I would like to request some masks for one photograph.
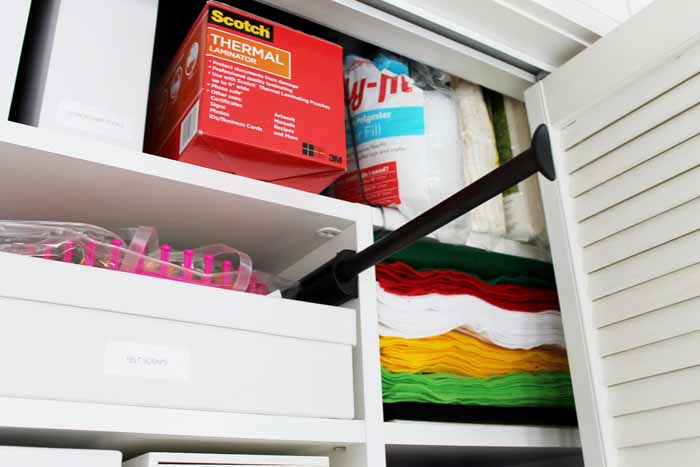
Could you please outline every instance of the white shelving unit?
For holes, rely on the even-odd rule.
[[[157,225],[162,239],[176,247],[221,242],[236,246],[253,257],[257,267],[296,280],[345,248],[360,249],[372,243],[372,212],[370,208],[168,160],[57,132],[6,122],[0,122],[0,214],[1,218],[72,220],[116,228],[128,225]],[[57,400],[50,398],[0,397],[0,443],[56,447],[116,449],[128,458],[149,451],[176,451],[330,455],[334,467],[384,467],[386,459],[419,448],[438,458],[460,452],[473,459],[500,459],[501,454],[527,454],[533,459],[558,458],[578,451],[577,432],[571,429],[469,425],[384,423],[382,413],[374,277],[371,271],[361,275],[359,300],[352,305],[357,312],[357,321],[358,341],[354,352],[355,420],[345,420],[172,409]],[[204,288],[158,282],[156,294],[153,279],[117,274],[109,280],[120,293],[105,293],[102,276],[90,274],[108,271],[72,270],[70,265],[50,263],[51,271],[41,271],[57,277],[40,289],[25,278],[35,270],[37,260],[0,258],[7,268],[0,268],[0,295],[9,309],[18,303],[113,311],[211,324],[230,323],[226,310],[240,308],[257,311],[234,319],[247,328],[274,332],[271,321],[288,333],[298,325],[294,320],[312,311],[303,304],[232,293],[224,295]],[[400,52],[519,98],[535,80],[533,74],[417,25],[354,0],[294,2],[265,1],[337,30]],[[4,93],[11,95],[19,54],[15,45],[0,80]],[[332,338],[321,314],[312,333],[319,339]],[[321,237],[317,232],[329,227],[342,232],[334,240]],[[198,303],[208,303],[216,312],[195,312]],[[14,44],[21,44],[21,31],[14,31]],[[79,329],[64,329],[66,340]],[[13,279],[14,268],[25,271]]]
[[[260,0],[337,31],[405,55],[503,93],[526,100],[532,125],[548,122],[552,135],[559,180],[542,186],[572,370],[580,430],[570,428],[383,421],[374,276],[371,270],[360,276],[360,299],[346,307],[355,309],[357,344],[353,352],[355,418],[350,420],[246,414],[60,401],[53,398],[0,397],[0,444],[119,449],[129,456],[155,450],[329,455],[333,467],[375,467],[430,464],[508,467],[581,465],[581,447],[589,467],[644,467],[669,458],[679,465],[698,465],[700,448],[698,425],[681,420],[685,409],[689,419],[698,419],[697,392],[689,389],[676,396],[672,384],[697,388],[697,325],[681,320],[665,320],[670,307],[700,296],[696,278],[688,272],[700,259],[686,236],[696,231],[695,223],[683,223],[682,204],[700,196],[683,177],[689,166],[668,162],[679,169],[668,178],[643,163],[667,156],[667,149],[700,132],[673,120],[698,103],[694,86],[700,73],[697,25],[698,7],[676,0],[657,2],[564,66],[560,65],[597,38],[593,32],[549,16],[537,18],[536,1],[527,9],[512,8],[511,2],[485,0],[479,14],[496,7],[510,10],[509,28],[535,34],[537,48],[520,48],[516,36],[493,30],[476,30],[474,24],[449,11],[457,2],[433,2],[420,19],[408,0]],[[372,243],[372,211],[368,208],[61,134],[2,120],[0,134],[0,218],[75,220],[113,228],[129,225],[157,225],[164,240],[177,247],[224,241],[249,253],[261,268],[296,280],[345,248],[360,249]],[[68,268],[46,287],[15,279],[8,259],[0,258],[0,299],[139,314],[127,297],[146,296],[147,282],[121,274],[119,295],[101,294],[84,283],[73,283]],[[28,2],[14,1],[5,6],[3,20],[14,17],[13,28],[0,28],[2,51],[0,74],[0,111],[7,113],[16,75]],[[245,325],[258,326],[271,312],[288,312],[281,325],[294,327],[294,317],[312,311],[308,305],[231,293],[230,298],[188,285],[197,301],[260,312]],[[583,256],[609,265],[614,262],[604,253],[615,250],[621,278],[608,295],[599,285],[604,279],[584,263]],[[597,223],[614,217],[620,225],[599,251],[581,239],[581,232],[591,232],[590,219]],[[150,313],[168,314],[168,300],[179,305],[185,322],[194,310],[181,286],[163,284],[157,287],[171,290]],[[621,334],[640,345],[602,356],[598,344],[610,349],[610,340]],[[602,182],[584,194],[570,188],[592,170]],[[635,319],[647,320],[665,331],[648,336]],[[554,49],[544,49],[559,34],[573,40]],[[317,233],[328,226],[342,232],[330,241]],[[589,217],[579,215],[590,207],[591,195],[599,211]],[[204,313],[196,319],[228,319],[219,314]],[[0,309],[2,319],[11,319],[12,305]],[[69,339],[81,329],[58,329]],[[547,79],[536,81],[540,70],[553,72]],[[615,196],[618,187],[630,196],[622,201]],[[646,358],[660,348],[665,358]],[[647,393],[655,396],[646,405],[639,403]],[[314,331],[323,338],[323,320]],[[629,166],[632,151],[641,159]],[[618,203],[630,208],[620,217]],[[623,175],[634,168],[641,177]],[[654,211],[662,199],[666,208]],[[144,298],[145,309],[154,299]]]
[[[224,241],[250,253],[260,267],[295,280],[334,255],[338,248],[361,248],[372,243],[371,209],[365,207],[139,153],[50,131],[7,122],[0,124],[1,166],[0,179],[5,195],[0,202],[3,218],[67,219],[110,226],[157,224],[163,240],[177,246]],[[156,450],[183,450],[221,452],[301,453],[309,451],[333,454],[340,464],[345,456],[369,464],[384,462],[380,436],[368,437],[374,426],[381,427],[381,400],[373,273],[369,271],[360,280],[361,299],[355,302],[359,322],[347,319],[346,328],[358,327],[358,344],[354,353],[356,420],[348,420],[228,413],[5,397],[0,398],[0,443],[116,449],[129,456]],[[120,293],[110,293],[99,273],[109,273],[27,258],[3,255],[5,285],[1,293],[9,308],[13,300],[133,314],[214,325],[236,326],[275,334],[275,326],[292,336],[296,328],[321,340],[332,339],[323,312],[305,321],[314,323],[315,331],[299,321],[315,307],[299,302],[228,292],[117,273],[106,282]],[[330,241],[318,235],[319,228],[337,228],[342,234]],[[56,277],[53,281],[44,278],[41,290],[26,276],[22,279],[20,269],[36,277]],[[239,309],[256,310],[252,313],[232,315],[229,310]],[[65,329],[66,338],[79,329]],[[212,310],[200,308],[206,303]]]
[[[0,398],[0,406],[3,414],[0,435],[3,444],[17,443],[61,447],[67,444],[79,448],[120,449],[127,458],[143,452],[144,446],[153,451],[202,451],[223,452],[233,450],[244,452],[262,453],[275,451],[295,453],[311,449],[329,450],[337,446],[356,447],[366,443],[364,423],[359,420],[318,419],[140,407],[11,398]]]

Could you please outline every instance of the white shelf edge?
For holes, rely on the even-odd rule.
[[[423,7],[410,0],[365,0],[371,4],[436,32],[446,30],[452,32],[451,38],[459,42],[475,42],[506,56],[506,62],[513,59],[546,72],[551,72],[589,45],[592,39],[585,29],[556,17],[544,14],[546,10],[534,15],[522,0],[514,2],[503,1],[480,5],[473,5],[469,12],[473,24],[451,18],[449,5]],[[493,33],[493,18],[498,18],[502,23],[503,30],[520,30],[520,43],[512,40],[506,35]],[[523,49],[523,36],[527,37],[527,47]],[[556,47],[552,48],[552,43],[557,43]]]
[[[213,439],[275,441],[330,445],[335,444],[360,444],[365,442],[364,420],[340,420],[230,413],[113,405],[0,397],[0,432],[4,429],[49,430],[61,430],[100,433],[109,433],[162,436],[188,438],[209,438]]]
[[[281,336],[356,346],[355,310],[271,297],[192,284],[118,271],[114,271],[7,253],[0,253],[3,269],[12,271],[12,277],[0,283],[0,296],[18,300],[47,303],[78,308],[99,310],[201,325],[215,326]],[[38,288],[37,283],[45,284]]]
[[[580,448],[578,429],[571,427],[551,427],[508,425],[471,424],[428,422],[395,421],[384,423],[385,441],[386,445],[409,446],[477,447],[569,448]]]
[[[0,123],[0,142],[49,153],[146,175],[264,201],[292,208],[302,209],[316,213],[354,221],[366,217],[370,207],[248,178],[126,149],[113,145],[66,133],[33,127],[7,121]]]
[[[288,0],[260,0],[264,3],[305,18],[348,35],[379,46],[473,82],[521,100],[526,89],[536,82],[533,75],[500,60],[419,26],[356,0],[306,0],[302,1]],[[363,28],[358,28],[357,24],[362,24]]]

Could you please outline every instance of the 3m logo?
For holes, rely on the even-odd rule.
[[[315,154],[315,148],[313,144],[308,143],[304,142],[302,145],[302,154],[305,155],[313,157]]]
[[[208,23],[215,24],[248,35],[265,40],[270,42],[274,42],[274,28],[272,25],[248,18],[241,15],[214,7],[210,7],[209,12]]]

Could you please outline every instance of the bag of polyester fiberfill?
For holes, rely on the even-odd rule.
[[[450,88],[434,82],[431,76],[422,76],[417,80],[410,76],[407,64],[387,54],[381,54],[373,61],[352,55],[345,58],[345,78],[349,98],[348,153],[348,168],[353,171],[342,177],[333,188],[335,196],[344,200],[386,207],[395,207],[409,221],[464,187],[462,172],[462,149],[456,107]],[[468,217],[464,216],[436,232],[438,238],[442,242],[465,243],[469,233]],[[358,162],[354,159],[353,140],[359,160],[359,173],[357,172]]]

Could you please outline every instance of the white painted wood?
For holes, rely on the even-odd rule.
[[[524,90],[535,82],[533,75],[453,40],[356,0],[306,0],[302,2],[294,0],[261,0],[262,2],[303,17],[348,35],[379,46],[415,60],[438,68],[467,80],[490,88],[509,96],[522,100]]]
[[[323,244],[280,273],[280,276],[293,280],[297,280],[312,272],[319,266],[335,256],[340,251],[346,249],[355,249],[357,242],[356,230],[353,225],[343,230],[336,236]]]
[[[579,115],[562,131],[564,146],[568,149],[598,131],[628,114],[696,74],[700,71],[700,46],[692,46],[683,52],[676,54],[673,61],[664,63],[644,74],[636,80],[617,90],[611,95],[600,101],[583,114]]]
[[[611,355],[603,358],[603,362],[606,381],[607,385],[614,385],[694,366],[700,365],[700,353],[696,351],[700,345],[700,332],[696,331],[634,349]]]
[[[600,37],[611,31],[618,23],[581,3],[577,0],[496,0],[496,3],[505,4],[529,19],[540,23],[562,34],[567,34],[588,45],[595,43]]]
[[[679,271],[639,285],[600,299],[593,302],[593,310],[596,327],[601,327],[687,300],[700,296],[700,284],[697,280],[700,269],[700,265],[694,265]]]
[[[0,397],[0,435],[11,429],[42,432],[70,431],[82,432],[86,437],[102,436],[105,445],[111,436],[117,441],[120,436],[139,435],[144,439],[171,438],[184,443],[194,439],[233,442],[244,440],[256,440],[283,445],[292,442],[313,445],[334,445],[359,444],[365,441],[363,421],[288,417],[140,407],[25,399]]]
[[[700,240],[700,231],[683,236],[672,242],[664,244],[589,274],[589,290],[592,298],[596,299],[676,271],[700,262],[700,251],[697,247]]]
[[[630,15],[634,15],[648,6],[656,0],[624,0],[627,4]],[[617,1],[623,1],[619,0]]]
[[[579,225],[582,246],[586,246],[667,211],[694,199],[700,197],[700,186],[697,182],[700,171],[700,167],[696,167],[662,184],[640,193],[636,196],[627,200],[583,221]]]
[[[376,284],[373,269],[362,274],[359,283],[361,295],[360,300],[355,300],[345,305],[357,309],[359,341],[354,357],[354,378],[355,394],[364,396],[355,398],[356,418],[364,418],[368,440],[366,446],[350,448],[349,452],[341,451],[333,453],[334,465],[339,464],[348,466],[361,465],[383,466],[385,462],[385,452],[383,443],[381,378],[379,369],[378,322],[376,307]],[[352,226],[343,231],[336,237],[318,248],[282,273],[286,277],[301,277],[332,258],[342,249],[359,249],[370,245],[373,241],[373,230],[370,224],[359,223],[357,227]]]
[[[126,462],[123,467],[159,467],[165,465],[181,465],[185,467],[193,467],[197,466],[210,467],[219,465],[228,466],[263,466],[318,467],[329,467],[329,461],[328,457],[294,456],[284,456],[225,454],[211,454],[171,453],[149,453]]]
[[[418,0],[364,0],[364,2],[412,21],[446,35],[466,44],[475,43],[496,51],[501,54],[545,71],[551,71],[564,63],[600,37],[560,17],[553,15],[545,8],[536,9],[537,4],[533,2],[524,2],[481,0],[473,0],[467,5],[459,0],[442,0],[438,2],[426,2]]]
[[[667,465],[677,467],[695,467],[700,464],[700,438],[691,438],[662,443],[626,448],[620,450],[620,467],[657,467],[661,465]]]
[[[315,450],[304,454],[312,454],[329,455],[330,459],[330,464],[334,467],[352,467],[360,465],[374,465],[375,462],[383,466],[387,463],[384,453],[384,445],[381,443],[381,458],[375,458],[375,449],[370,446],[377,444],[380,440],[368,440],[368,444],[364,445],[346,445],[334,447],[330,452],[326,452]]]
[[[628,19],[629,15],[628,3],[627,0],[579,0],[583,3],[594,9],[595,9],[621,23]]]
[[[101,450],[51,449],[30,447],[0,446],[0,467],[122,467],[122,452]]]
[[[586,465],[618,467],[624,462],[619,449],[638,444],[662,442],[699,435],[689,422],[666,429],[675,422],[674,404],[681,404],[692,420],[698,383],[687,370],[699,365],[700,327],[689,318],[695,306],[683,302],[699,297],[697,240],[700,236],[692,218],[697,215],[690,207],[700,195],[697,186],[699,161],[694,153],[696,141],[689,140],[700,133],[694,108],[700,88],[692,77],[700,72],[700,33],[684,14],[700,14],[700,5],[671,0],[658,2],[619,27],[541,82],[539,100],[546,108],[544,121],[550,124],[554,154],[558,170],[559,207],[547,199],[552,193],[543,189],[548,225],[552,216],[563,217],[568,233],[562,238],[552,237],[553,261],[573,270],[574,293],[562,288],[560,297],[565,328],[572,326],[584,336],[587,352],[583,358],[570,354],[573,376],[586,366],[594,383],[604,377],[604,387],[593,385],[596,425],[579,422]],[[683,382],[689,387],[671,394],[669,381]],[[577,320],[567,316],[567,303],[574,300]],[[566,242],[571,255],[557,254],[558,242]],[[599,443],[587,443],[586,432],[599,439]],[[601,458],[591,463],[591,452]],[[528,107],[535,101],[528,92]]]
[[[387,445],[460,447],[465,446],[510,447],[535,447],[539,448],[572,447],[580,446],[578,430],[571,428],[525,426],[513,426],[424,422],[395,421],[383,423]]]
[[[529,8],[531,4],[538,5],[554,14],[562,17],[586,30],[590,31],[598,36],[604,36],[620,24],[619,20],[615,19],[579,0],[533,0],[516,2],[516,0],[507,0],[512,3],[516,3],[524,9]]]
[[[698,135],[700,131],[700,104],[609,153],[606,157],[599,159],[577,171],[572,176],[573,196],[577,197],[577,220],[582,220],[595,214],[636,194],[697,165],[700,161],[693,152],[700,142]],[[616,191],[610,187],[617,187]]]
[[[700,426],[697,422],[700,412],[700,402],[688,403],[619,417],[615,418],[616,432],[616,442],[619,447],[626,447],[691,438],[700,436]],[[694,455],[697,453],[687,453],[687,455]]]
[[[612,151],[642,135],[672,118],[696,106],[700,92],[700,77],[696,76],[686,81],[619,120],[581,142],[567,151],[567,167],[570,172],[575,171],[605,155],[613,156]],[[640,156],[636,156],[632,159],[626,158],[615,165],[615,170],[610,176],[614,176],[631,167],[654,154],[649,155],[645,152]],[[578,194],[594,186],[595,180],[589,183],[572,183],[573,190],[571,194]],[[641,148],[650,141],[655,139],[653,135],[639,143]],[[686,125],[693,123],[685,121]],[[676,130],[681,132],[683,128]]]
[[[592,272],[640,253],[700,229],[700,217],[696,215],[700,208],[700,197],[612,235],[583,248],[582,254],[586,272]]]
[[[546,84],[551,123],[563,127],[574,121],[577,115],[607,98],[668,61],[674,55],[678,56],[690,47],[700,35],[695,19],[700,15],[700,4],[683,0],[666,0],[654,3],[625,24],[599,40],[596,44],[575,57],[563,67],[549,77]],[[643,103],[638,101],[636,107]]]
[[[0,114],[0,118],[4,119],[8,117],[14,89],[22,48],[24,41],[27,21],[32,0],[14,0],[3,5],[3,13],[0,17],[0,71]]]
[[[695,298],[690,300],[671,305],[667,307],[609,325],[600,329],[600,355],[605,356],[650,344],[700,330],[700,298]]]
[[[614,386],[610,388],[610,399],[611,413],[615,416],[619,416],[698,401],[700,398],[697,389],[700,384],[700,366],[689,368],[659,375]]]
[[[0,181],[4,189],[0,204],[0,217],[7,218],[71,220],[97,224],[113,230],[128,226],[153,225],[158,228],[162,241],[180,248],[217,243],[224,243],[246,252],[255,260],[254,267],[273,273],[282,271],[327,241],[317,235],[318,229],[325,227],[345,229],[370,208],[246,178],[127,150],[58,133],[11,123],[0,124]]]
[[[612,420],[605,416],[607,403],[601,361],[595,357],[597,345],[590,302],[585,301],[585,290],[580,286],[584,276],[581,258],[577,254],[579,241],[573,220],[571,202],[567,195],[569,190],[567,177],[559,177],[557,183],[550,183],[539,177],[558,290],[568,355],[571,366],[571,373],[584,458],[587,464],[604,467],[613,467],[616,454],[612,441],[613,432]],[[531,129],[542,123],[549,124],[555,168],[558,174],[564,173],[564,157],[558,129],[552,125],[548,112],[549,104],[541,83],[527,91],[526,101]]]
[[[365,431],[367,439],[362,455],[368,467],[386,467],[386,457],[384,441],[384,433],[382,427],[383,418],[378,321],[375,270],[372,268],[360,274],[358,279],[359,297],[357,301],[358,327],[360,338],[357,349],[361,358],[356,357],[354,366],[356,384],[362,384],[361,390],[363,401],[362,415],[365,421]],[[374,242],[371,210],[364,210],[355,225],[356,248],[358,251],[367,247]],[[345,455],[337,455],[342,464],[338,467],[349,467],[357,465],[359,453],[352,449]],[[356,389],[356,394],[360,394],[360,389]]]

